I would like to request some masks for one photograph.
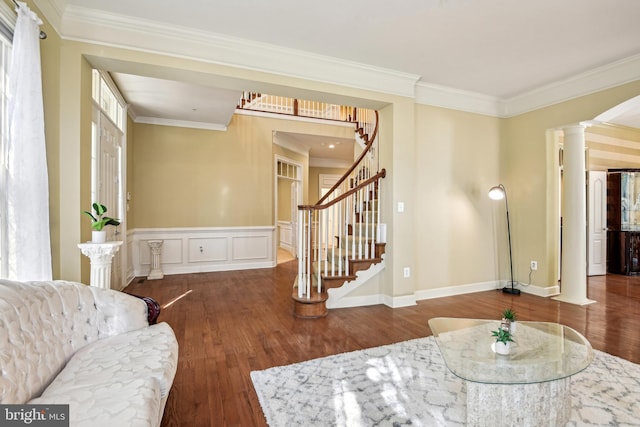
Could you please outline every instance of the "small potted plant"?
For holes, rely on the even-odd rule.
[[[104,229],[105,226],[110,225],[116,226],[120,225],[120,220],[105,216],[107,209],[103,204],[95,202],[92,205],[95,215],[88,211],[83,211],[83,213],[90,217],[92,221],[91,228],[92,226],[92,243],[104,243],[106,240],[106,232]]]
[[[517,316],[516,312],[511,308],[505,308],[502,313],[502,323],[506,324],[508,331],[512,334],[516,333],[515,332],[516,326]]]
[[[492,350],[496,353],[500,354],[505,355],[509,354],[510,348],[510,343],[514,341],[510,332],[501,327],[497,329],[499,330],[492,331],[492,336],[496,338],[496,342],[492,344]]]

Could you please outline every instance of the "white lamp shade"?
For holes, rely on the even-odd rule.
[[[505,192],[502,186],[495,186],[490,189],[488,194],[491,199],[496,200],[500,200],[504,198],[505,196]]]

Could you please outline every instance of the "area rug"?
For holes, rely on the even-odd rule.
[[[295,364],[251,372],[251,377],[268,424],[272,427],[297,426],[464,426],[466,415],[465,407],[466,393],[463,381],[448,371],[432,336],[384,346],[326,357]],[[595,358],[589,367],[572,378],[572,408],[571,421],[566,426],[640,426],[640,366],[597,350]]]

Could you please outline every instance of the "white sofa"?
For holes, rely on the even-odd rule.
[[[37,282],[16,282],[0,280],[0,404],[69,404],[70,426],[160,426],[164,408],[177,368],[178,344],[172,329],[166,322],[149,326],[147,303],[141,299],[121,292],[96,288],[77,283],[61,281]]]

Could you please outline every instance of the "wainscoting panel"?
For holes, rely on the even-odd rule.
[[[232,248],[233,258],[236,260],[259,260],[267,258],[270,251],[271,251],[269,239],[265,236],[238,236],[236,237],[232,237]]]
[[[147,240],[163,240],[160,262],[162,271],[165,275],[217,271],[276,267],[275,235],[276,227],[270,226],[261,227],[236,227],[190,228],[136,229],[131,232],[129,237],[133,240],[131,257],[135,276],[146,276],[149,272],[151,255]]]
[[[279,237],[279,247],[280,247],[289,251],[293,251],[293,236],[292,223],[287,221],[278,221]]]
[[[207,238],[193,238],[189,239],[189,262],[223,262],[228,260],[228,237]]]

